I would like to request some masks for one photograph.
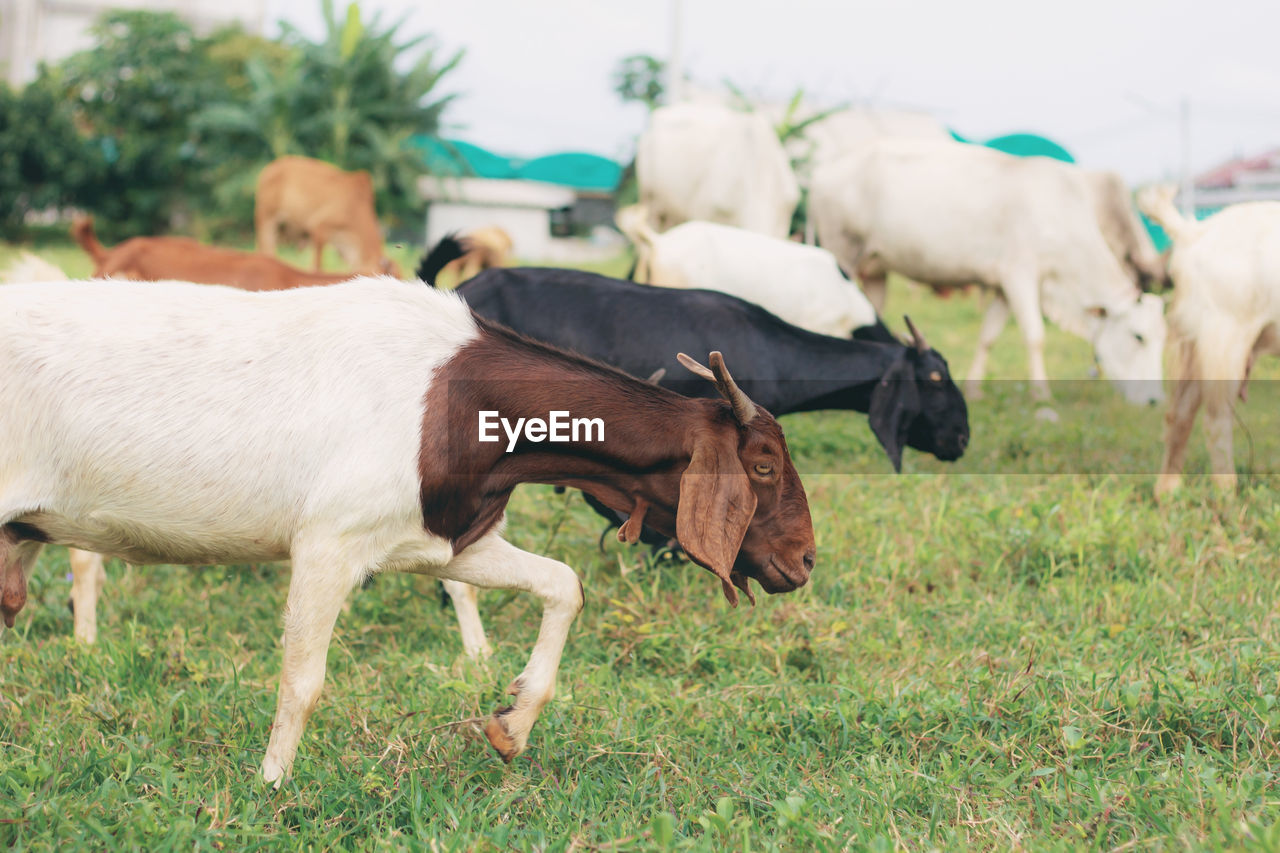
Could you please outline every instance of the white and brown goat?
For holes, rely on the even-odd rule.
[[[289,559],[293,567],[284,616],[282,687],[261,773],[276,784],[290,772],[305,723],[321,694],[331,633],[346,595],[372,572],[408,571],[482,587],[527,590],[544,601],[543,621],[528,664],[513,684],[514,702],[489,718],[485,734],[505,761],[521,753],[541,708],[551,699],[566,635],[584,600],[579,579],[566,564],[517,549],[500,537],[505,508],[515,486],[529,481],[582,489],[633,519],[623,529],[638,531],[640,522],[678,539],[690,557],[716,574],[732,603],[753,578],[769,593],[791,591],[807,582],[814,562],[814,539],[806,497],[776,420],[737,389],[717,352],[698,373],[714,380],[727,400],[688,399],[594,362],[551,349],[474,316],[457,296],[384,279],[359,279],[329,287],[258,293],[183,283],[57,282],[0,287],[0,613],[9,626],[25,602],[28,576],[43,543],[68,544],[142,563],[211,564]],[[605,421],[603,440],[549,444],[527,430],[515,446],[479,440],[479,413],[489,409],[512,421],[562,410]]]

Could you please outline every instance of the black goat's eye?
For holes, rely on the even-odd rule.
[[[929,379],[933,382],[938,383],[942,381],[942,377],[939,371],[932,371],[929,375]]]
[[[761,476],[767,476],[772,472],[773,466],[769,464],[756,464],[754,467],[755,472]]]

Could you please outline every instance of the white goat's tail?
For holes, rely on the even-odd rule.
[[[58,267],[27,251],[23,251],[17,260],[6,269],[0,276],[0,281],[5,283],[28,282],[43,282],[68,280],[68,276]]]
[[[1174,199],[1178,191],[1176,186],[1168,184],[1147,186],[1137,193],[1137,206],[1145,214],[1161,226],[1175,244],[1184,242],[1195,237],[1201,230],[1200,222],[1189,220],[1180,213],[1174,204]]]
[[[643,204],[634,204],[618,209],[615,215],[615,222],[620,230],[640,249],[642,243],[645,248],[651,248],[658,235],[649,222],[649,215],[647,207]]]
[[[636,256],[636,263],[629,277],[634,281],[641,283],[649,283],[652,275],[651,261],[654,245],[658,235],[649,222],[649,213],[645,204],[634,204],[618,209],[615,214],[615,223],[619,229],[633,244]]]

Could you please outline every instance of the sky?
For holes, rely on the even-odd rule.
[[[719,89],[726,79],[753,96],[784,102],[800,87],[815,106],[846,104],[925,111],[969,139],[1022,131],[1038,132],[1064,145],[1083,165],[1118,170],[1132,183],[1177,177],[1183,164],[1179,105],[1187,103],[1192,172],[1202,171],[1231,157],[1280,147],[1280,4],[1272,0],[1201,2],[1186,0],[972,0],[962,3],[933,0],[624,0],[361,0],[362,12],[381,11],[386,21],[405,17],[405,33],[431,33],[443,55],[465,47],[463,63],[441,85],[460,96],[445,114],[447,134],[514,157],[573,150],[588,151],[626,161],[647,118],[643,105],[621,103],[610,82],[619,59],[630,54],[671,55],[674,9],[681,9],[683,65],[696,86]],[[318,0],[268,0],[268,14],[316,35],[321,31]]]

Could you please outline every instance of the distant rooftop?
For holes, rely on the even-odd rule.
[[[1256,185],[1260,183],[1280,184],[1280,148],[1275,148],[1255,156],[1234,158],[1197,176],[1194,181],[1197,189],[1223,188]]]

